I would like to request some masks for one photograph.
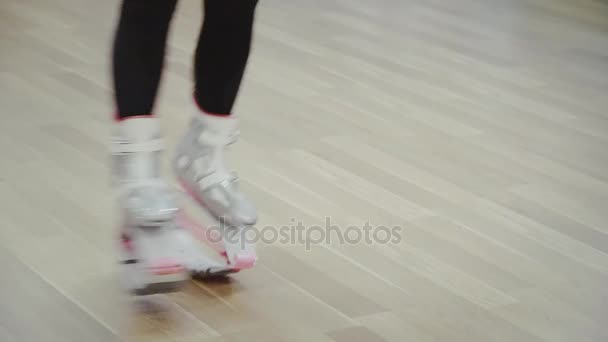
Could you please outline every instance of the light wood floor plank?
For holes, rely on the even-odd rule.
[[[378,0],[259,1],[254,47],[235,112],[241,117],[241,137],[229,156],[230,165],[239,171],[243,189],[253,197],[261,213],[257,231],[302,223],[305,227],[333,225],[332,241],[279,241],[259,243],[260,264],[254,270],[238,273],[230,281],[192,282],[180,293],[155,297],[146,306],[125,295],[118,286],[115,258],[116,219],[110,185],[107,143],[113,108],[109,57],[120,1],[66,0],[5,0],[0,7],[0,248],[0,342],[54,341],[307,342],[377,341],[526,342],[608,341],[608,216],[605,209],[608,202],[608,2],[593,0]],[[203,14],[200,1],[179,1],[169,38],[166,68],[155,111],[161,117],[169,148],[177,141],[193,111],[191,61]],[[350,225],[362,228],[368,221],[372,227],[398,227],[399,238],[392,244],[338,241]],[[170,175],[167,152],[163,170]]]

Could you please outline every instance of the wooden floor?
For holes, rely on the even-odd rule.
[[[183,293],[158,297],[146,308],[124,296],[117,285],[114,246],[115,229],[106,146],[112,109],[108,56],[119,0],[1,0],[0,5],[0,223],[0,342],[180,341],[246,342],[279,341],[318,342],[439,341],[562,342],[608,341],[608,2],[599,0],[329,0],[299,1],[261,0],[259,8],[254,52],[237,109],[242,118],[242,135],[230,157],[261,212],[260,227],[290,225],[293,218],[307,226],[324,224],[326,216],[342,229],[366,224],[402,227],[398,244],[316,244],[307,250],[303,244],[259,244],[260,263],[256,269],[236,275],[231,282],[191,283]],[[190,62],[200,18],[199,1],[181,1],[171,35],[169,61],[158,106],[169,140],[173,145],[190,115]]]

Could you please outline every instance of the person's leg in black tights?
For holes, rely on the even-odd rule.
[[[174,153],[173,168],[178,179],[196,193],[197,200],[215,216],[236,226],[253,225],[257,219],[257,213],[251,201],[238,190],[238,179],[224,163],[224,151],[238,136],[238,117],[230,115],[237,97],[250,52],[254,17],[257,0],[205,0],[204,5],[204,17],[194,58],[194,97],[198,108]],[[165,57],[165,47],[170,24],[177,0],[123,0],[121,16],[116,34],[113,63],[115,93],[118,119],[116,145],[128,155],[129,163],[139,174],[160,175],[158,158],[142,166],[141,160],[150,160],[150,149],[154,149],[154,155],[161,149],[159,119],[152,117]],[[148,116],[144,118],[132,119],[137,116]]]
[[[230,114],[237,96],[250,52],[255,10],[258,0],[207,0],[204,4],[205,18],[200,32],[198,44],[196,49],[194,70],[195,86],[194,96],[199,107],[205,112],[220,115]]]
[[[113,56],[113,65],[114,87],[118,118],[146,115],[152,115],[164,63],[167,36],[177,0],[123,0],[120,18],[115,38]],[[258,0],[206,0],[204,3],[205,15],[195,55],[194,69],[195,87],[195,100],[203,111],[216,114],[230,114],[238,93],[250,50],[255,7]]]
[[[115,37],[113,55],[113,70],[115,97],[118,118],[147,115],[152,115],[164,62],[167,36],[177,0],[123,0],[120,17]]]

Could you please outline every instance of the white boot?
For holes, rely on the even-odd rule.
[[[115,124],[112,137],[114,181],[122,222],[121,244],[123,271],[127,287],[136,294],[141,295],[176,291],[187,280],[189,275],[180,258],[180,251],[183,247],[183,238],[175,223],[178,208],[174,191],[160,176],[162,143],[158,118],[149,118],[130,118]]]
[[[213,216],[220,222],[224,249],[221,253],[227,260],[229,266],[235,271],[253,267],[257,259],[254,246],[246,240],[246,230],[257,222],[257,214],[256,209],[252,203],[238,188],[238,179],[235,173],[229,170],[225,164],[224,155],[226,148],[237,140],[238,134],[238,120],[232,116],[217,116],[198,112],[191,120],[188,128],[177,148],[172,164],[176,176],[186,191],[190,195]]]
[[[189,127],[178,146],[173,161],[173,167],[177,178],[183,186],[196,201],[207,209],[215,218],[232,226],[247,226],[254,225],[257,220],[257,213],[253,204],[238,188],[238,178],[235,173],[229,170],[225,164],[224,155],[226,147],[238,140],[238,120],[232,116],[223,117],[201,113],[197,113],[191,120]]]

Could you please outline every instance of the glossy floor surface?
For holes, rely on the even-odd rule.
[[[567,342],[608,341],[608,2],[597,0],[294,0],[261,0],[257,16],[255,47],[236,112],[242,117],[242,135],[229,157],[243,179],[243,186],[260,208],[260,226],[282,227],[301,222],[304,227],[325,226],[326,218],[342,232],[349,226],[399,227],[396,243],[312,243],[259,243],[260,262],[256,269],[236,275],[229,282],[191,283],[182,293],[150,299],[145,308],[122,294],[116,282],[115,231],[106,144],[113,112],[108,59],[118,0],[2,0],[0,6],[0,303],[0,342],[180,341],[423,342]],[[177,139],[192,112],[190,62],[201,14],[199,1],[182,0],[171,32],[170,55],[158,107],[171,146]]]

